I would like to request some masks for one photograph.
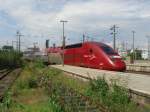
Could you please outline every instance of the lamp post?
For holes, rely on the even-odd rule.
[[[64,54],[65,42],[64,29],[64,24],[69,21],[63,20],[59,21],[62,23],[63,27],[63,33],[62,31],[63,35],[62,48],[63,53],[62,58],[62,66],[64,66]]]

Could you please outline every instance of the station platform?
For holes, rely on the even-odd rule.
[[[149,72],[150,74],[150,60],[135,60],[134,63],[131,64],[128,59],[126,62],[125,60],[126,64],[126,69],[130,71],[134,71],[145,72]]]
[[[150,74],[150,64],[142,63],[138,63],[134,64],[126,64],[127,69],[126,67],[126,69],[132,71],[136,71],[145,72],[149,72]]]
[[[150,76],[148,75],[138,74],[130,73],[126,73],[120,72],[110,71],[95,69],[79,67],[66,65],[62,66],[63,65],[51,65],[52,67],[57,68],[69,73],[76,74],[83,76],[85,78],[89,78],[89,77],[93,79],[97,79],[99,77],[104,77],[108,83],[111,83],[113,81],[117,82],[115,83],[121,86],[125,86],[124,87],[137,93],[145,96],[149,98],[150,98]]]

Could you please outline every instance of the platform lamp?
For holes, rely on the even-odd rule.
[[[63,50],[62,54],[63,52],[62,59],[62,66],[64,66],[64,54],[65,42],[64,29],[64,24],[69,21],[64,20],[60,20],[61,24],[62,22],[63,28],[63,32],[62,33],[63,37],[62,46],[62,52]]]

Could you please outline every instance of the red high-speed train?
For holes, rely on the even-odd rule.
[[[64,53],[64,63],[68,65],[80,66],[85,67],[93,68],[105,70],[119,71],[123,71],[126,70],[126,66],[124,61],[122,59],[118,54],[118,53],[114,51],[111,47],[103,43],[97,42],[86,42],[82,43],[79,43],[71,45],[67,45],[65,48]],[[59,52],[62,56],[62,52],[61,48],[55,48],[47,51],[49,52],[49,53],[54,51],[58,53]],[[57,50],[54,50],[55,49]]]

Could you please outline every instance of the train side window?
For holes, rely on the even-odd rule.
[[[93,51],[91,48],[89,51],[92,55]]]

